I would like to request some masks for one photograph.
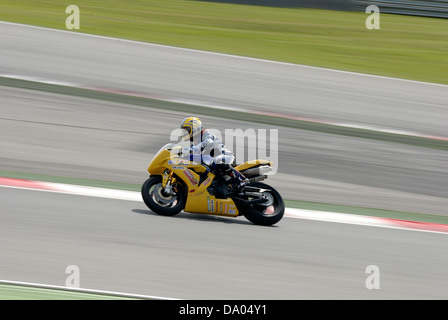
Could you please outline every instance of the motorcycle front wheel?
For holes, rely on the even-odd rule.
[[[177,214],[183,210],[185,206],[186,201],[186,197],[180,184],[175,185],[176,190],[175,194],[166,194],[162,185],[162,176],[153,176],[146,180],[142,186],[141,193],[145,204],[154,212],[160,215],[167,216],[173,216]]]

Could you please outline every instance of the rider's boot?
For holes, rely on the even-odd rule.
[[[250,180],[248,179],[236,169],[232,167],[225,173],[224,178],[226,181],[231,187],[232,193],[233,193],[237,192],[250,183]]]

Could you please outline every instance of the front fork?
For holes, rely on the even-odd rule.
[[[177,191],[175,187],[173,189],[173,185],[175,185],[176,180],[177,179],[173,178],[173,171],[167,169],[167,170],[164,171],[162,178],[162,186],[164,189],[164,193],[168,195],[176,195],[176,191]]]

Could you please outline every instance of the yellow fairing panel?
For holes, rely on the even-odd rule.
[[[259,160],[259,159],[257,160],[249,161],[243,164],[239,165],[235,167],[238,171],[242,171],[250,168],[255,167],[259,165],[267,165],[272,166],[272,162],[271,161],[263,160]]]
[[[200,185],[196,188],[195,186],[191,187],[188,192],[186,205],[184,210],[185,212],[200,213],[210,214],[217,215],[230,216],[234,217],[238,215],[238,210],[233,200],[229,198],[225,199],[217,199],[213,196],[208,193],[207,189],[210,185],[214,177],[213,173],[209,173],[206,180]]]

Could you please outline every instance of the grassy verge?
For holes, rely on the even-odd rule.
[[[74,31],[212,51],[358,72],[448,84],[448,19],[441,19],[381,14],[381,30],[367,30],[364,23],[368,15],[362,12],[343,12],[326,10],[277,8],[204,2],[189,0],[114,0],[110,1],[88,0],[73,1],[80,9],[80,30]],[[65,21],[68,15],[65,10],[69,3],[46,0],[24,0],[18,1],[0,0],[0,20],[36,25],[66,30]]]
[[[312,210],[333,212],[371,216],[405,220],[436,223],[448,224],[448,216],[444,216],[409,212],[394,211],[372,208],[357,207],[324,203],[318,203],[305,201],[289,200],[285,200],[286,207]],[[78,178],[55,176],[29,173],[5,171],[0,171],[0,177],[51,182],[61,183],[85,186],[97,187],[131,191],[140,192],[141,188],[141,184],[127,184],[116,182],[97,180]]]
[[[78,291],[67,289],[52,289],[40,287],[21,285],[0,283],[0,300],[136,300],[136,298],[132,298],[125,296],[106,294]]]

